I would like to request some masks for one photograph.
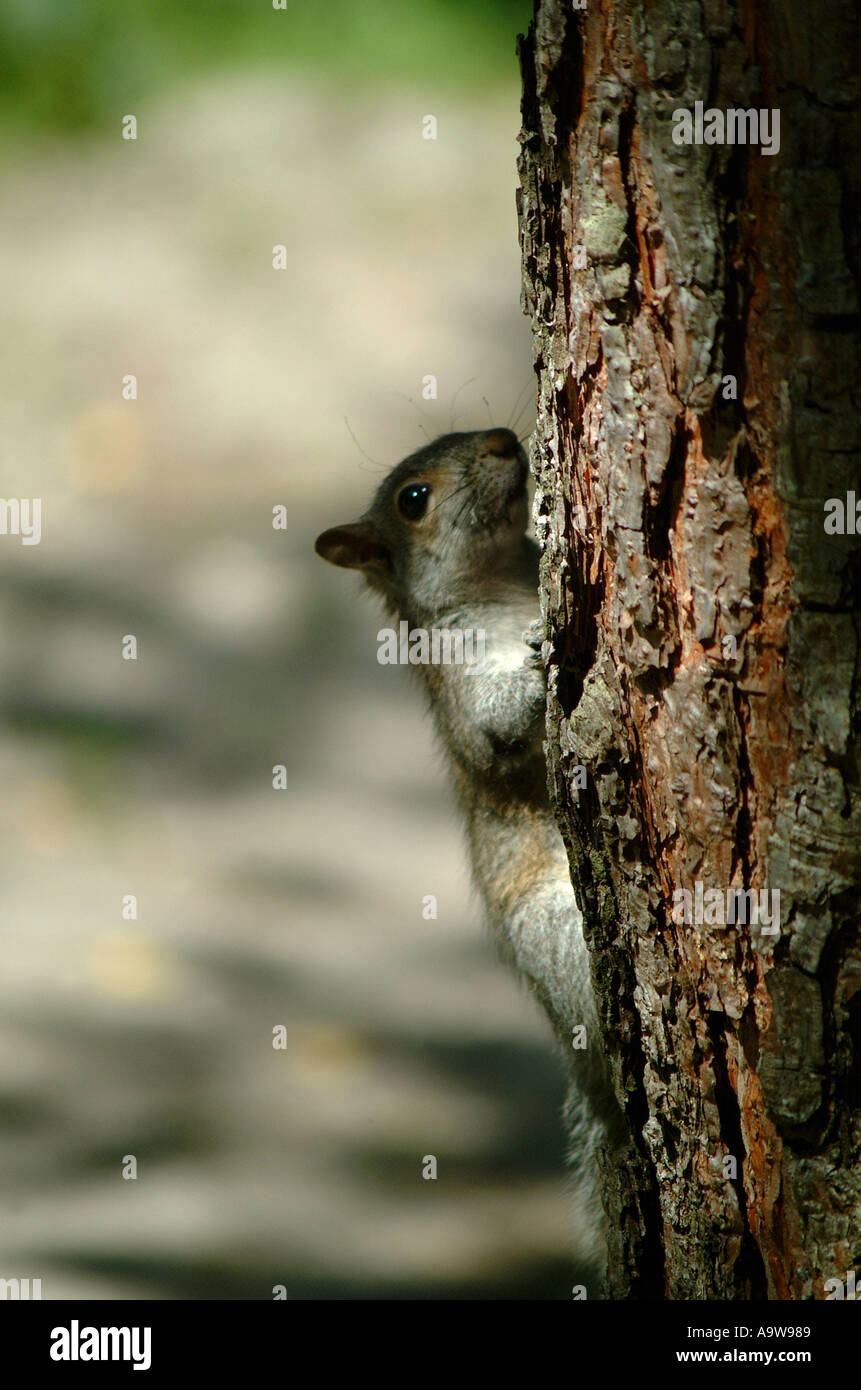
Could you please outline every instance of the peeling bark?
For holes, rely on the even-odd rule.
[[[520,205],[525,311],[532,317],[540,407],[533,449],[549,669],[548,744],[552,787],[587,928],[604,1043],[631,1130],[630,1153],[603,1174],[611,1235],[610,1296],[679,1299],[811,1299],[861,1265],[861,936],[861,696],[861,551],[858,536],[825,533],[825,501],[861,491],[861,208],[861,128],[856,15],[847,0],[741,0],[591,1],[583,12],[557,0],[540,0],[521,52],[524,85]],[[771,157],[753,145],[675,145],[673,111],[705,107],[780,110],[780,151]],[[779,935],[751,925],[674,921],[676,893],[780,890]],[[588,787],[575,789],[575,766],[586,766]]]

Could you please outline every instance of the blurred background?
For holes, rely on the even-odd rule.
[[[515,201],[519,84],[514,42],[531,15],[528,0],[331,0],[274,10],[267,0],[119,6],[112,0],[5,0],[0,19],[2,497],[43,499],[42,543],[0,535],[2,963],[0,979],[0,1278],[42,1278],[43,1298],[270,1298],[277,1284],[292,1298],[566,1298],[578,1273],[558,1122],[564,1081],[541,1016],[496,958],[470,894],[460,832],[419,693],[403,671],[376,664],[379,615],[354,576],[327,568],[311,551],[317,531],[356,515],[387,468],[441,430],[532,421],[530,329],[520,313]],[[438,896],[438,920],[422,919],[423,895]],[[438,1180],[422,1180],[422,1157],[437,1157]],[[287,790],[272,790],[273,765],[287,766]],[[425,376],[438,378],[438,400],[421,399]],[[138,660],[121,659],[127,634],[137,637]],[[437,140],[422,139],[424,116],[437,117]],[[125,116],[137,117],[137,140],[121,138]],[[287,507],[287,531],[272,528],[275,506]],[[286,246],[286,269],[273,270],[273,246]],[[122,1179],[127,1155],[137,1159],[137,1180]],[[137,377],[137,399],[123,399],[126,376]],[[272,1049],[275,1026],[286,1028],[286,1049]]]

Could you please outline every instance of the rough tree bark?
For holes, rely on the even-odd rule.
[[[856,17],[850,0],[588,0],[588,8],[540,0],[521,54],[524,83],[520,205],[525,311],[533,317],[540,406],[532,458],[538,481],[537,520],[546,542],[542,584],[549,636],[548,753],[557,808],[586,922],[604,1042],[632,1135],[625,1161],[605,1164],[604,1188],[611,1229],[610,1295],[617,1298],[822,1299],[861,1264],[861,793],[861,662],[861,559],[857,537],[826,532],[827,500],[861,493],[858,336],[861,289],[861,131]],[[770,156],[754,145],[673,143],[673,111],[704,107],[780,110],[780,152]],[[779,935],[721,920],[680,922],[678,890],[689,889],[697,917],[696,889],[779,889]]]

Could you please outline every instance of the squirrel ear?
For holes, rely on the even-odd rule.
[[[340,526],[326,531],[319,536],[314,544],[316,553],[333,565],[346,568],[365,569],[370,567],[387,565],[390,558],[388,551],[362,522]]]

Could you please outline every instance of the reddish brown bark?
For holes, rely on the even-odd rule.
[[[825,532],[825,502],[861,489],[858,330],[861,323],[861,132],[855,26],[845,3],[590,3],[586,11],[542,0],[522,52],[524,89],[520,203],[525,307],[533,318],[540,407],[534,446],[550,654],[549,746],[558,810],[589,935],[605,1045],[632,1131],[629,1158],[606,1172],[613,1297],[821,1298],[861,1260],[861,992],[861,790],[859,786],[861,566],[858,537]],[[676,145],[672,113],[700,101],[710,108],[779,111],[780,152],[769,156],[753,145]],[[779,935],[746,926],[674,921],[674,894],[702,888],[780,891]],[[588,789],[574,789],[573,766],[588,767]]]

